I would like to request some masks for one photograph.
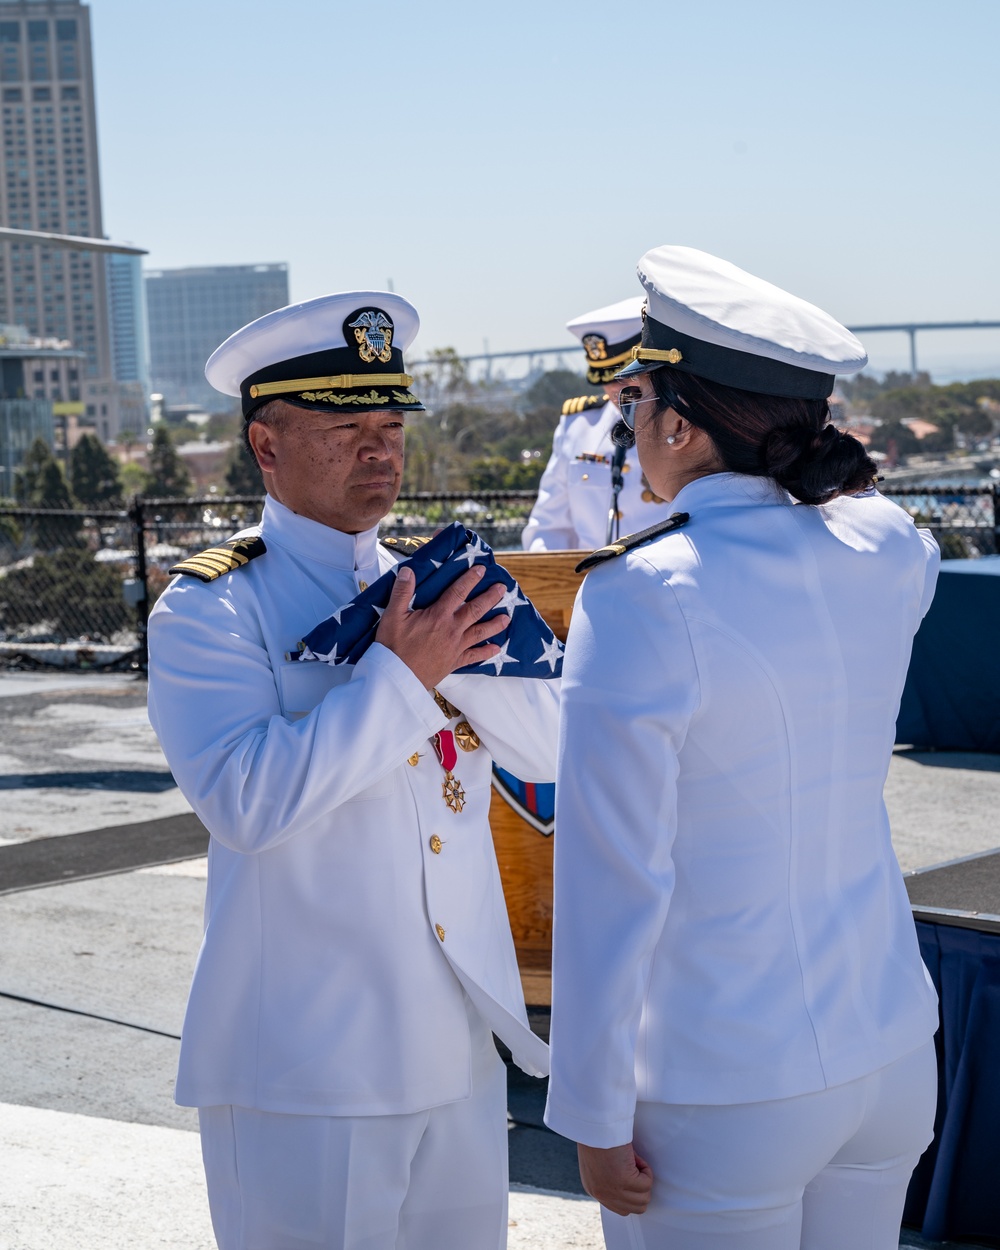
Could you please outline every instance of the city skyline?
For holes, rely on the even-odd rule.
[[[331,289],[393,286],[416,304],[424,321],[416,352],[452,344],[461,353],[558,345],[567,318],[638,290],[633,266],[645,249],[670,239],[714,251],[820,304],[848,323],[1000,318],[1000,270],[994,223],[998,179],[992,130],[1000,95],[991,61],[1000,27],[1000,10],[982,0],[954,5],[846,0],[832,16],[783,0],[747,7],[730,0],[709,0],[695,10],[667,3],[610,29],[606,10],[591,1],[533,7],[516,0],[498,16],[439,0],[417,9],[390,0],[377,11],[305,0],[285,17],[261,0],[244,0],[238,14],[178,0],[168,12],[113,0],[92,0],[106,223],[109,234],[148,246],[153,269],[287,260],[296,301]],[[965,372],[1000,372],[1000,331],[921,337],[921,364],[939,376],[949,361]],[[868,346],[876,368],[908,368],[908,342],[901,336],[871,336]]]
[[[52,235],[104,237],[89,8],[78,0],[4,0],[0,5],[0,135],[3,152],[3,177],[0,186],[0,226]],[[0,322],[26,327],[28,334],[68,342],[83,355],[65,356],[25,372],[23,399],[53,404],[68,444],[85,425],[107,442],[125,428],[136,432],[146,425],[146,401],[141,280],[137,256],[111,257],[83,249],[7,236],[0,240]]]

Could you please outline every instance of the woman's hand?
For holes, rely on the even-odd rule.
[[[618,1215],[642,1214],[648,1206],[652,1192],[653,1176],[650,1166],[634,1151],[632,1144],[605,1149],[578,1144],[579,1169],[585,1191],[602,1205]]]

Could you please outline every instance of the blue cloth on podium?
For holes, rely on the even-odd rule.
[[[996,1060],[996,1040],[1000,1035],[1000,934],[976,931],[951,925],[917,922],[921,953],[941,998],[941,1026],[938,1033],[939,1097],[934,1141],[917,1167],[910,1185],[903,1221],[932,1240],[1000,1241],[1000,1067]]]
[[[942,562],[934,600],[916,635],[897,722],[896,741],[922,747],[995,753],[1000,751],[1000,654],[993,643],[1000,615],[1000,555],[971,560],[949,560]]]
[[[484,576],[469,598],[476,598],[492,585],[501,584],[506,592],[499,604],[482,618],[487,621],[505,612],[510,613],[510,624],[492,640],[502,646],[500,652],[479,663],[461,667],[457,673],[551,679],[562,675],[563,646],[507,571],[496,562],[492,549],[477,535],[456,522],[443,530],[308,633],[300,645],[298,660],[318,660],[333,664],[356,664],[372,644],[400,568],[408,565],[415,574],[414,608],[421,609],[431,604],[467,570],[477,564],[485,568]]]

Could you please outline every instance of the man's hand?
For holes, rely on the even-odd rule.
[[[478,564],[465,572],[430,605],[424,609],[410,610],[409,605],[415,590],[415,576],[408,566],[400,568],[386,609],[376,632],[376,641],[395,653],[414,673],[427,689],[431,689],[448,674],[468,664],[479,663],[500,652],[497,644],[478,645],[499,633],[510,623],[510,615],[502,614],[484,623],[481,618],[503,599],[504,587],[498,583],[469,602],[465,600],[484,575],[484,567]]]
[[[579,1170],[585,1190],[602,1205],[618,1215],[642,1214],[649,1204],[653,1183],[653,1175],[650,1167],[634,1150],[631,1144],[605,1149],[578,1144]]]

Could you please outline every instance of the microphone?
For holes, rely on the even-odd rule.
[[[619,464],[619,470],[624,461],[624,452],[636,444],[634,432],[621,417],[613,427],[610,436],[617,449],[622,450],[622,455]],[[619,456],[616,449],[615,456]]]

